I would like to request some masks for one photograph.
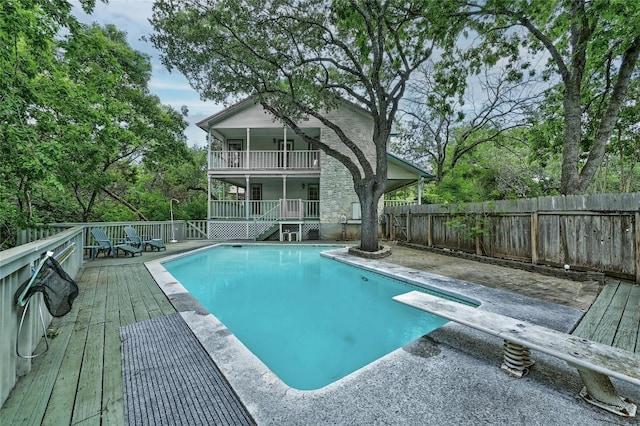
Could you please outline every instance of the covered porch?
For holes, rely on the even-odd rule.
[[[297,224],[297,239],[318,239],[314,232],[319,228],[320,212],[320,185],[317,173],[300,173],[293,175],[274,175],[262,173],[249,175],[231,175],[223,177],[210,174],[208,213],[209,230],[208,235],[210,239],[245,239],[264,240],[268,239],[283,240],[283,232],[294,232],[287,225]]]
[[[384,205],[387,206],[413,204],[422,205],[422,194],[425,182],[432,180],[435,176],[425,171],[411,163],[387,152],[388,166],[388,184],[384,199]]]
[[[279,199],[277,200],[210,200],[210,219],[239,220],[265,220],[269,221],[292,220],[319,220],[319,200],[289,199]]]

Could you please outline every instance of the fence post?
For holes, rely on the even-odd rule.
[[[411,219],[410,220],[411,214],[411,206],[409,205],[407,209],[406,228],[406,241],[409,242],[411,241],[410,235],[410,231]]]
[[[634,233],[635,231],[635,271],[636,283],[640,283],[640,212],[635,212],[634,221],[635,219]]]
[[[476,255],[482,256],[483,254],[482,243],[482,231],[481,233],[482,226],[482,222],[481,215],[476,215],[476,221],[475,219],[476,226],[475,239],[476,251]]]
[[[531,250],[531,262],[534,266],[538,264],[537,242],[538,234],[538,212],[534,210],[531,214],[530,225],[531,229],[530,231],[531,237],[530,235],[531,240],[530,244]]]
[[[427,216],[427,245],[430,247],[434,246],[433,245],[433,237],[432,232],[433,234],[433,216],[430,212]]]
[[[394,214],[392,213],[389,214],[390,230],[390,240],[393,241],[395,240],[395,221]]]

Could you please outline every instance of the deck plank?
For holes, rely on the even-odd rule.
[[[640,286],[636,285],[629,285],[630,289],[621,320],[614,340],[613,345],[634,352],[639,352],[638,342],[640,329]]]
[[[608,281],[592,305],[576,327],[572,334],[589,339],[594,335],[606,312],[612,299],[615,294],[620,283],[619,281]]]
[[[92,324],[88,326],[87,339],[87,349],[84,353],[73,413],[72,424],[93,425],[100,425],[102,389],[103,355],[104,327],[102,324]]]
[[[126,281],[136,322],[144,321],[150,319],[150,317],[145,300],[144,293],[146,293],[146,288],[142,288],[142,283],[138,274],[134,273],[134,268],[129,267],[127,270],[127,274],[130,279]]]
[[[135,322],[135,317],[128,286],[122,284],[126,279],[126,275],[120,267],[112,272],[114,275],[119,287],[118,294],[118,303],[120,315],[120,326],[131,324]]]
[[[622,283],[618,283],[617,289],[610,302],[606,312],[597,328],[590,339],[608,345],[612,345],[616,334],[618,330],[631,287],[630,285]]]
[[[102,379],[104,352],[104,329],[106,309],[106,299],[109,276],[107,269],[101,267],[98,279],[94,300],[86,336],[86,347],[84,351],[78,384],[78,391],[73,411],[72,424],[100,424],[101,401],[102,395]]]
[[[149,287],[149,281],[153,281],[153,285],[157,288],[157,285],[149,275],[147,269],[142,265],[137,265],[137,269],[143,269],[136,271],[136,276],[139,277],[138,285],[141,293],[142,299],[145,305],[150,318],[154,318],[165,314],[161,307],[162,299],[154,297],[155,289]],[[168,304],[168,300],[164,296],[164,299]]]
[[[113,276],[109,283],[107,291],[105,326],[105,349],[102,397],[103,424],[110,425],[119,425],[124,423],[124,403],[122,375],[121,348],[121,344],[119,334],[120,320],[119,309],[119,296],[120,286]]]
[[[72,415],[79,374],[82,362],[82,355],[85,349],[86,327],[91,315],[92,302],[95,298],[95,292],[99,271],[95,269],[86,269],[77,282],[81,292],[73,305],[79,307],[74,322],[69,323],[70,333],[63,360],[59,368],[56,382],[52,390],[47,410],[43,419],[43,424],[53,425],[70,424]],[[63,316],[62,320],[67,321],[72,319]]]

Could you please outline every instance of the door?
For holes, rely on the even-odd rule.
[[[307,197],[309,201],[307,205],[306,217],[319,217],[319,201],[320,197],[319,188],[319,184],[308,184]]]
[[[255,216],[262,214],[261,210],[262,192],[262,184],[251,184],[250,196],[251,210],[251,214]]]
[[[278,160],[278,168],[290,167],[291,152],[293,148],[293,140],[287,140],[286,145],[286,156],[285,153],[285,149],[284,140],[278,140],[278,147],[279,151]]]
[[[243,147],[243,140],[228,140],[228,167],[233,168],[242,168],[243,158],[242,145]]]

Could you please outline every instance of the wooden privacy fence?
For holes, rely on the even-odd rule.
[[[640,193],[579,196],[559,196],[451,205],[418,205],[390,206],[385,208],[386,221],[385,236],[390,239],[473,253],[491,257],[509,259],[556,266],[570,265],[572,269],[598,271],[615,276],[640,280]]]

